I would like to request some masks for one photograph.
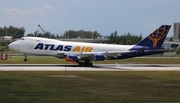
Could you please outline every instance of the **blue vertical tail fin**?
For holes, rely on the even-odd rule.
[[[152,47],[156,48],[161,47],[169,31],[171,27],[171,25],[163,25],[161,26],[152,33],[147,37],[138,43],[137,44],[136,46],[141,46]]]

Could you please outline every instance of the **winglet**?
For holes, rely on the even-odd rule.
[[[171,27],[171,25],[163,25],[157,29],[147,37],[138,43],[136,46],[141,46],[152,47],[156,48],[157,47],[161,47],[169,31]]]

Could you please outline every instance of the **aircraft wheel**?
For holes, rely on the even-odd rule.
[[[83,63],[79,63],[79,66],[83,66],[82,67],[86,65]]]
[[[25,58],[24,61],[27,62],[27,58]]]
[[[27,57],[26,59],[27,55],[25,53],[24,56],[24,61],[27,62]]]
[[[92,66],[93,66],[93,63],[79,63],[79,66],[83,67]]]
[[[89,62],[89,66],[93,66],[93,65],[92,61],[90,64]]]

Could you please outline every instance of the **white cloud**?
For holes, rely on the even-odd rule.
[[[46,3],[44,3],[44,7],[42,7],[46,10],[47,8],[47,10],[52,11],[54,10],[53,7],[52,7]]]
[[[44,3],[43,7],[38,8],[26,9],[25,10],[18,8],[2,8],[3,14],[4,17],[5,15],[5,18],[9,18],[10,19],[14,18],[29,17],[34,15],[39,16],[47,15],[48,14],[54,10],[53,7],[52,7],[46,3]]]
[[[24,11],[18,8],[3,8],[2,10],[5,15],[12,18],[24,17],[28,17],[32,12],[32,11],[28,9]]]
[[[62,10],[63,14],[70,14],[70,12],[66,9],[64,9]]]

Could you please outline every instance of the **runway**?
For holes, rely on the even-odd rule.
[[[95,64],[94,66],[90,67],[80,67],[77,65],[72,65],[54,64],[0,64],[0,71],[66,71],[64,70],[69,71],[180,71],[180,65],[178,64]]]

